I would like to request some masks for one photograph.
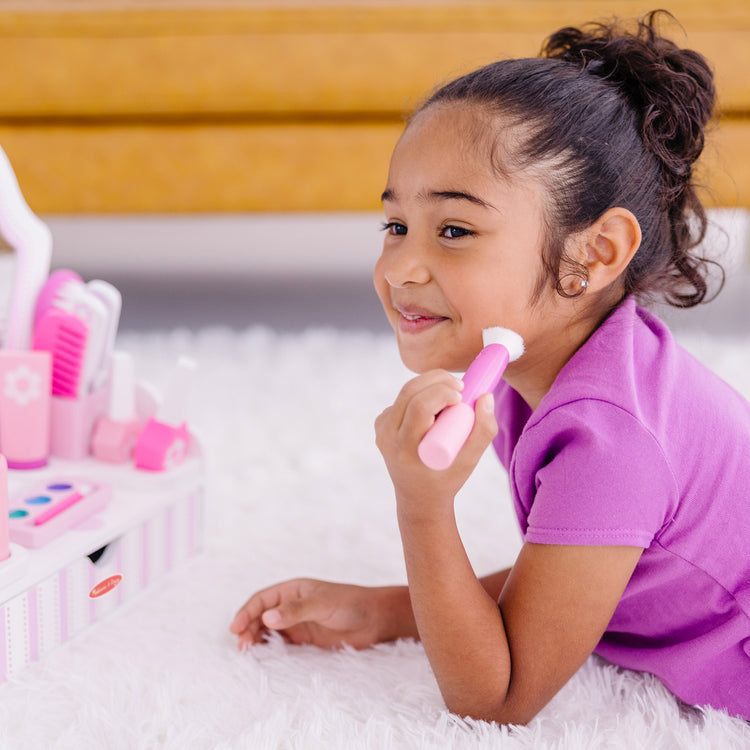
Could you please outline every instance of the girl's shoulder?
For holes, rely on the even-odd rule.
[[[512,481],[527,512],[549,492],[547,511],[562,514],[560,495],[570,499],[567,516],[580,515],[581,529],[592,530],[622,514],[624,530],[641,534],[641,543],[665,530],[675,534],[686,528],[699,528],[719,506],[725,516],[745,518],[746,533],[750,535],[750,518],[746,488],[750,485],[750,403],[675,342],[666,325],[630,300],[617,309],[563,368],[549,393],[523,426],[512,456]]]
[[[696,429],[708,428],[719,421],[731,433],[745,430],[750,421],[750,403],[706,365],[698,360],[677,342],[666,324],[653,313],[637,305],[633,297],[628,297],[613,311],[563,368],[528,424],[535,423],[563,405],[582,400],[611,404],[630,414],[661,442],[673,442],[676,429],[687,421],[695,421],[700,414],[704,421],[695,425]]]

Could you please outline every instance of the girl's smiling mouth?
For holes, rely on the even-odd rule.
[[[395,309],[399,313],[398,326],[399,331],[406,334],[417,333],[427,330],[444,321],[448,320],[446,316],[439,315],[424,309],[412,306],[405,306],[395,305]]]

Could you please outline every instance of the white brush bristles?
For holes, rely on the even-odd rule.
[[[509,353],[509,361],[515,361],[524,353],[524,345],[523,338],[517,333],[509,329],[501,327],[484,328],[482,332],[484,346],[491,344],[500,344],[506,347]]]

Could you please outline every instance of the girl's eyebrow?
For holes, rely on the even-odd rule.
[[[469,202],[480,207],[498,211],[496,207],[475,195],[462,191],[445,190],[447,191],[430,191],[427,195],[421,193],[419,197],[432,202],[443,200],[461,200]],[[395,193],[389,188],[382,193],[381,198],[382,202],[397,200]]]
[[[427,197],[431,200],[463,200],[482,207],[497,210],[493,205],[475,195],[461,191],[431,191]]]

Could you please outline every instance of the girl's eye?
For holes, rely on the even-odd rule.
[[[407,227],[404,225],[397,222],[387,222],[382,224],[382,230],[389,234],[398,235],[407,235]]]
[[[443,228],[440,233],[440,236],[449,239],[456,239],[466,236],[473,235],[473,231],[460,227],[451,225]]]

